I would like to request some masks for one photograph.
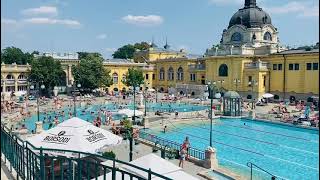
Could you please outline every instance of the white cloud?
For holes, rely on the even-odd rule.
[[[52,6],[42,6],[38,8],[32,8],[23,10],[21,13],[25,15],[57,15],[58,13],[58,11],[56,7]]]
[[[116,48],[106,48],[104,49],[108,52],[113,52],[117,50]]]
[[[312,5],[309,3],[305,3],[294,1],[292,2],[290,2],[282,6],[274,7],[268,7],[264,8],[268,13],[273,14],[284,14],[293,13],[297,14],[298,17],[310,17],[319,16],[319,9],[318,5]]]
[[[161,16],[156,15],[138,16],[129,15],[122,17],[122,20],[127,23],[130,24],[132,24],[140,26],[154,26],[162,24],[164,20],[163,19]]]
[[[81,25],[80,22],[76,21],[77,20],[63,19],[59,19],[43,18],[30,18],[28,19],[24,19],[23,22],[33,24],[57,24],[70,26],[75,27],[79,27]]]
[[[108,36],[105,34],[100,34],[95,38],[100,39],[104,39]]]
[[[1,24],[8,25],[17,25],[17,21],[13,19],[11,19],[1,18]]]

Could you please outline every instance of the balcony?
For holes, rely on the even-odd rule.
[[[245,69],[255,69],[268,70],[269,68],[269,66],[267,62],[263,62],[259,61],[257,62],[255,62],[245,63],[244,66]]]
[[[7,85],[11,84],[15,84],[15,80],[13,79],[6,79],[6,81],[5,81]]]
[[[27,83],[27,79],[18,79],[18,83],[20,84],[24,84]]]
[[[205,64],[191,64],[193,65],[188,65],[189,70],[193,71],[196,70],[205,70],[206,68]]]

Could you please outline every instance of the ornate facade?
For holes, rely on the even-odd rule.
[[[154,88],[159,91],[183,94],[188,94],[194,96],[202,97],[206,89],[206,83],[210,81],[215,82],[221,92],[231,90],[236,91],[245,98],[259,98],[263,94],[267,92],[275,94],[275,99],[305,99],[311,96],[319,96],[319,49],[303,50],[287,50],[280,45],[278,34],[278,30],[272,25],[270,16],[256,5],[256,0],[245,0],[245,5],[234,14],[230,20],[228,28],[223,32],[220,44],[212,49],[208,50],[204,56],[199,56],[191,55],[182,50],[178,51],[172,50],[168,44],[161,48],[153,43],[149,49],[142,51],[135,52],[133,61],[114,59],[104,61],[104,66],[109,69],[114,82],[112,86],[103,89],[110,91],[110,93],[129,89],[121,82],[130,67],[142,68],[145,78],[145,84],[140,87]],[[24,69],[31,67],[24,67],[15,65],[17,68],[11,68],[11,65],[1,65],[1,75],[2,91],[12,91],[14,86],[15,91],[19,90],[19,75],[27,73]],[[67,83],[72,83],[73,79],[71,71],[71,65],[79,62],[79,59],[54,58],[61,61],[66,72]]]

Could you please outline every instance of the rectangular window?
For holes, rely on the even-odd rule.
[[[149,77],[149,74],[146,74],[146,78],[148,81]]]
[[[318,70],[318,63],[313,63],[313,70]]]
[[[196,74],[192,73],[191,75],[190,73],[190,81],[195,81],[196,79]]]
[[[277,70],[277,64],[273,64],[273,70]]]
[[[289,64],[289,70],[293,70],[294,65],[293,64]]]
[[[263,76],[263,87],[267,86],[266,85],[266,76]]]
[[[306,63],[306,70],[312,70],[312,63]]]
[[[152,74],[152,80],[155,80],[155,74]]]
[[[248,82],[252,82],[252,76],[248,76]],[[250,83],[249,86],[251,86]]]
[[[282,70],[282,64],[278,64],[278,70]]]
[[[299,70],[299,64],[297,63],[295,64],[294,65],[294,70]]]

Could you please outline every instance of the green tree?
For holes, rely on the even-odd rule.
[[[7,47],[1,51],[1,62],[4,62],[6,64],[10,64],[15,63],[21,65],[28,64],[26,63],[31,63],[31,62],[33,58],[30,53],[24,53],[21,49],[14,47]]]
[[[116,51],[112,54],[113,58],[128,59],[133,59],[134,52],[137,50],[145,50],[151,47],[150,46],[147,42],[141,42],[139,43],[135,43],[134,45],[128,44],[121,47]]]
[[[129,68],[127,73],[126,75],[126,79],[122,82],[127,86],[138,87],[142,84],[144,83],[144,79],[142,70],[141,69]]]
[[[136,49],[135,49],[133,45],[129,44],[127,45],[126,45],[120,48],[112,54],[113,58],[128,59],[132,59],[133,57],[133,55]]]
[[[75,66],[72,67],[72,69],[73,75],[76,81],[81,84],[81,86],[85,89],[93,90],[94,89],[105,86],[107,87],[111,85],[112,84],[112,80],[110,75],[110,71],[104,68],[103,65],[103,58],[101,57],[97,57],[96,55],[92,54],[88,54],[85,58],[81,59],[79,65]]]
[[[143,42],[139,43],[135,43],[134,46],[135,49],[144,50],[148,50],[146,49],[150,48],[150,44],[146,42]]]
[[[92,55],[96,57],[101,57],[103,56],[99,53],[95,52],[92,53],[88,52],[77,52],[79,56],[79,59],[83,59],[87,57],[88,55]]]
[[[47,95],[49,95],[54,86],[61,85],[61,77],[64,77],[64,72],[61,65],[59,61],[55,61],[52,57],[47,57],[43,56],[33,60],[31,64],[31,70],[29,78],[32,81],[40,82],[40,86],[42,81],[46,88],[42,91]]]

